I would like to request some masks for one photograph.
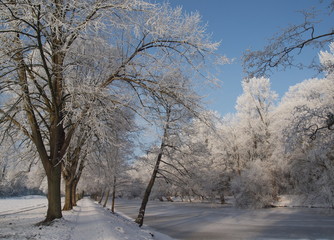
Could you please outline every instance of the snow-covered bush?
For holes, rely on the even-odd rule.
[[[250,166],[243,171],[242,171],[241,175],[234,178],[231,183],[231,189],[235,199],[236,206],[242,208],[261,208],[271,206],[276,197],[275,187],[273,184],[271,176],[269,170],[266,168],[264,163],[259,160],[257,160],[249,164]]]
[[[291,167],[291,175],[296,184],[296,193],[302,196],[302,200],[301,204],[305,205],[320,206],[330,207],[334,207],[334,155],[333,151],[327,152],[325,148],[322,148],[322,153],[317,149],[310,151],[307,156],[302,155],[292,160]]]

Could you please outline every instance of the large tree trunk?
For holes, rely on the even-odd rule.
[[[31,134],[27,131],[23,129],[23,133],[27,135],[33,142],[39,155],[47,176],[48,188],[48,209],[46,218],[43,222],[49,222],[57,218],[62,218],[61,207],[61,197],[60,193],[61,175],[61,165],[59,161],[61,158],[60,150],[64,141],[64,130],[61,123],[60,110],[49,109],[50,119],[50,128],[49,132],[50,142],[50,156],[46,148],[45,142],[45,138],[42,134],[39,121],[37,119],[38,113],[36,114],[29,87],[27,72],[27,68],[24,59],[24,55],[22,51],[23,48],[19,33],[13,38],[13,44],[16,44],[20,50],[15,53],[13,57],[18,66],[17,70],[18,78],[21,89],[25,112],[27,121],[31,130]],[[56,105],[61,108],[61,104],[58,102],[52,102]],[[60,95],[63,93],[60,89]],[[56,151],[52,150],[56,149]]]
[[[61,183],[61,165],[59,164],[50,168],[49,174],[47,174],[48,188],[48,207],[46,219],[45,218],[44,222],[50,222],[54,220],[55,219],[60,218],[62,217],[61,206],[61,187],[60,189]]]

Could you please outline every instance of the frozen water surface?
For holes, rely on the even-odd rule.
[[[187,239],[191,240],[208,239],[222,239],[231,240],[235,239],[264,240],[292,239],[297,240],[315,240],[334,239],[334,213],[333,209],[318,208],[289,208],[283,207],[252,210],[244,209],[237,209],[231,206],[217,204],[203,203],[178,203],[150,201],[146,211],[145,223],[156,230],[177,239]],[[115,209],[132,218],[136,218],[141,201],[119,200]]]

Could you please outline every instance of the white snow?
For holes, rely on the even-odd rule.
[[[0,239],[19,240],[27,239],[34,240],[152,240],[173,240],[169,236],[163,235],[161,231],[176,238],[185,239],[221,239],[234,240],[238,239],[275,240],[291,239],[305,240],[314,239],[318,240],[333,239],[334,233],[334,212],[326,209],[304,208],[280,208],[251,210],[237,209],[231,206],[203,203],[185,203],[149,202],[146,214],[146,224],[151,225],[140,228],[129,217],[125,217],[118,214],[113,214],[107,209],[88,198],[81,199],[72,211],[63,211],[63,218],[54,222],[51,226],[39,226],[35,224],[45,219],[47,199],[43,196],[31,196],[27,197],[0,199]],[[137,213],[140,201],[117,200],[115,209],[131,216],[130,212]],[[290,197],[283,197],[281,205],[291,205]]]
[[[46,197],[37,195],[29,195],[31,196],[17,197],[0,199],[0,215],[17,211],[19,209],[31,208],[41,206],[46,206],[47,202],[47,201]]]
[[[119,215],[114,214],[88,198],[83,199],[78,202],[78,206],[71,211],[63,212],[63,218],[55,221],[49,226],[37,226],[36,224],[44,219],[46,211],[46,205],[47,199],[42,196],[36,196],[32,197],[0,199],[0,239],[11,239],[15,240],[26,239],[68,240],[161,240],[173,240],[170,237],[152,230],[147,227],[140,228],[134,222]]]

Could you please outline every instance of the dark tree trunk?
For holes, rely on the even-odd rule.
[[[77,197],[77,187],[81,177],[83,169],[84,169],[85,165],[84,166],[85,161],[82,160],[80,163],[78,172],[77,172],[76,176],[73,181],[73,187],[72,192],[73,196],[72,199],[73,203],[72,204],[73,206],[77,206],[77,204],[76,204],[79,199]],[[85,159],[85,156],[82,158]]]
[[[102,192],[101,197],[98,203],[101,204],[105,194],[106,190],[105,188]]]
[[[61,208],[61,197],[60,193],[61,175],[61,164],[58,163],[61,158],[59,151],[64,141],[63,135],[64,131],[61,122],[59,109],[50,108],[50,128],[49,133],[50,145],[50,151],[46,150],[45,138],[42,133],[33,102],[32,101],[27,74],[27,69],[22,51],[23,47],[20,39],[20,35],[17,33],[13,40],[13,44],[17,45],[19,50],[13,55],[13,59],[17,64],[17,70],[18,78],[24,104],[23,106],[26,116],[25,115],[31,131],[31,135],[27,130],[23,130],[23,133],[27,135],[31,139],[35,146],[46,173],[48,185],[48,207],[46,219],[42,223],[49,222],[55,219],[62,217]],[[50,101],[53,103],[61,108],[61,103]],[[53,152],[53,148],[57,148],[57,152]]]
[[[71,180],[65,180],[65,202],[63,207],[63,211],[65,211],[73,209],[73,198],[72,200],[73,196],[72,192],[73,188],[73,181]]]
[[[77,206],[77,199],[78,201],[76,194],[77,196],[77,185],[79,180],[77,179],[76,178],[73,182],[72,187],[72,199],[71,197],[72,201],[72,206]]]
[[[114,213],[115,213],[114,208],[115,210],[115,205],[116,191],[116,176],[114,176],[113,190],[112,193],[112,201],[111,212]]]
[[[110,189],[108,188],[107,194],[104,202],[103,207],[106,207],[109,197],[110,193]]]
[[[153,188],[156,177],[159,170],[159,168],[162,156],[162,150],[164,145],[162,143],[161,149],[156,162],[155,167],[152,174],[151,178],[145,192],[138,215],[135,221],[140,227],[143,225],[145,212],[146,208],[149,198],[152,188]]]
[[[46,219],[45,218],[44,222],[50,222],[54,220],[55,219],[60,218],[62,217],[61,206],[61,193],[60,189],[61,183],[61,166],[62,165],[58,164],[51,169],[51,174],[47,174],[48,188],[48,207]]]
[[[73,204],[75,201],[73,191],[74,186],[75,182],[75,177],[78,158],[77,156],[72,158],[70,153],[67,154],[66,164],[63,164],[63,168],[62,172],[63,178],[65,182],[65,202],[63,207],[63,211],[70,210],[72,210],[74,205]],[[70,148],[69,151],[71,150]]]
[[[225,204],[226,203],[224,194],[221,194],[220,196],[220,200],[221,204]]]
[[[165,198],[168,200],[166,201],[170,202],[174,202],[172,198],[170,197],[172,196],[169,196]]]
[[[165,143],[167,139],[168,135],[169,124],[170,116],[170,109],[167,109],[166,124],[164,127],[164,132],[160,148],[159,154],[158,154],[154,169],[151,176],[150,180],[144,194],[140,209],[139,208],[139,213],[135,221],[139,226],[140,227],[143,225],[146,207],[149,200],[150,195],[155,182],[155,180],[159,171],[159,169],[165,146]]]

